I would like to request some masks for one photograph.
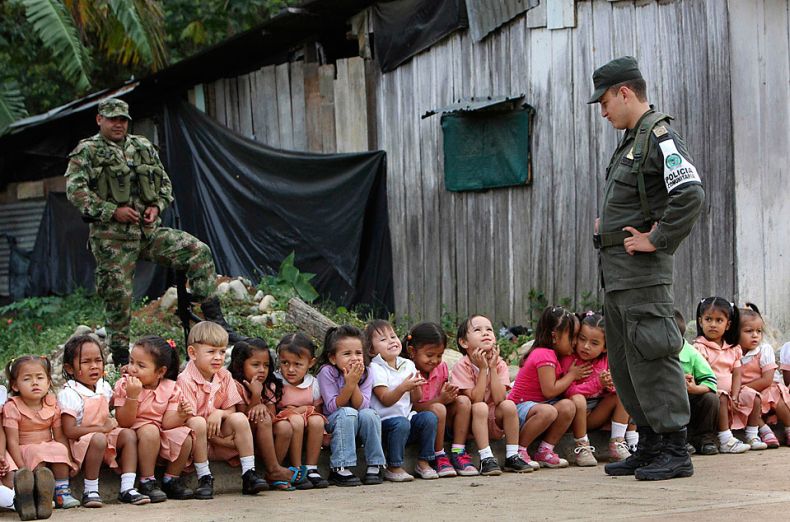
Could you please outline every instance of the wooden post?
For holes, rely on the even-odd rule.
[[[317,310],[295,296],[289,300],[287,307],[286,320],[295,325],[306,334],[321,341],[323,340],[326,333],[329,328],[338,326],[336,323],[322,314]]]

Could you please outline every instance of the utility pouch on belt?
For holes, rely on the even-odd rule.
[[[156,202],[161,186],[164,173],[158,166],[144,164],[136,167],[137,180],[141,199],[144,203],[149,204]]]
[[[94,169],[96,173],[96,186],[98,195],[103,199],[110,199],[118,204],[124,204],[130,202],[131,192],[131,169],[124,163],[115,163],[108,165],[100,166]]]

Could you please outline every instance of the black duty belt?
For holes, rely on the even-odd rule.
[[[597,249],[602,249],[617,246],[622,247],[625,239],[633,235],[629,232],[621,230],[619,231],[610,232],[599,234],[594,234],[593,239],[594,247]],[[649,232],[651,227],[641,226],[643,227],[635,227],[639,231],[644,233]]]

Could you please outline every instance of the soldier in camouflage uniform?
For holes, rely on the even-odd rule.
[[[186,271],[194,301],[202,301],[201,308],[207,319],[217,322],[230,331],[215,295],[215,267],[209,246],[186,232],[160,226],[160,215],[173,200],[171,183],[155,148],[145,137],[127,134],[130,118],[127,102],[111,98],[100,101],[96,118],[100,133],[81,141],[71,153],[67,172],[67,198],[79,209],[90,228],[90,247],[96,260],[96,289],[104,304],[113,362],[118,366],[129,363],[129,328],[131,317],[132,285],[136,262],[140,259]],[[233,340],[237,339],[236,333],[231,331]]]
[[[606,343],[611,372],[618,395],[637,426],[640,437],[637,452],[623,461],[605,465],[605,473],[612,475],[633,475],[640,480],[659,480],[693,475],[693,467],[686,448],[686,426],[689,420],[689,406],[684,374],[678,357],[683,341],[673,317],[673,254],[690,232],[701,211],[704,195],[700,178],[681,137],[669,123],[670,117],[657,111],[647,102],[645,82],[634,57],[621,57],[597,69],[593,76],[595,90],[588,103],[600,103],[602,116],[609,120],[614,128],[625,132],[608,166],[600,218],[596,223],[595,245],[599,250],[602,283],[605,291]]]

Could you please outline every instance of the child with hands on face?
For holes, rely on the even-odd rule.
[[[381,467],[386,463],[381,443],[381,421],[376,411],[370,408],[373,380],[368,369],[368,356],[364,348],[364,336],[360,330],[350,325],[342,325],[328,329],[325,337],[323,350],[319,359],[320,370],[317,376],[325,412],[328,416],[327,432],[332,433],[329,483],[339,486],[357,486],[363,483],[369,485],[382,484]],[[356,441],[357,435],[363,443],[367,468],[362,482],[348,468],[356,466]]]
[[[766,416],[774,412],[785,428],[786,441],[790,444],[790,394],[787,387],[783,382],[774,380],[774,376],[778,367],[773,349],[770,344],[763,344],[763,332],[765,325],[758,308],[753,303],[746,303],[745,307],[739,310],[739,323],[740,327],[739,342],[743,355],[741,359],[742,371],[742,385],[756,391],[759,395],[761,407],[761,416]],[[761,417],[759,423],[758,434],[750,433],[747,437],[756,437],[759,433],[759,439],[770,448],[778,448],[780,444],[772,429]]]
[[[379,413],[382,426],[382,445],[387,457],[387,467],[384,472],[384,479],[393,482],[405,482],[415,479],[403,467],[405,445],[417,442],[419,450],[414,473],[422,479],[435,479],[439,476],[432,466],[435,457],[434,446],[437,428],[437,416],[430,411],[412,412],[412,404],[421,399],[423,386],[426,382],[411,360],[401,357],[402,345],[400,340],[389,322],[382,320],[375,320],[368,324],[365,330],[366,349],[373,358],[370,367],[373,380],[373,394],[371,398],[371,407]]]
[[[121,484],[118,499],[123,503],[138,505],[150,503],[150,498],[134,489],[137,466],[137,438],[134,429],[119,428],[115,419],[109,415],[113,394],[111,386],[104,379],[104,354],[96,339],[88,335],[79,335],[68,340],[63,351],[63,375],[67,379],[58,397],[58,404],[62,412],[62,429],[68,439],[73,460],[83,470],[84,482],[82,507],[101,507],[103,502],[99,493],[98,477],[102,461],[112,468],[119,468],[116,460],[117,452],[121,451]]]
[[[14,476],[18,513],[23,520],[34,518],[48,518],[51,514],[53,492],[56,508],[66,509],[79,506],[79,502],[71,494],[69,486],[69,473],[76,473],[78,468],[71,459],[67,439],[62,431],[61,412],[54,394],[50,393],[51,383],[51,366],[47,357],[26,355],[12,360],[6,367],[8,382],[13,394],[3,406],[3,423],[6,437],[7,451],[14,463],[21,467]],[[33,501],[34,489],[37,502]]]
[[[574,352],[561,358],[561,367],[567,373],[573,363],[580,365],[589,364],[591,372],[587,377],[570,383],[564,395],[575,403],[577,413],[572,423],[572,429],[576,443],[575,453],[577,466],[595,466],[598,462],[593,454],[595,450],[590,444],[587,434],[589,430],[611,423],[611,435],[609,443],[609,462],[622,461],[631,455],[624,437],[628,427],[629,416],[614,390],[606,354],[604,319],[601,314],[590,311],[580,317],[580,329],[575,341]]]
[[[297,489],[326,488],[329,484],[318,472],[318,460],[323,439],[326,420],[322,413],[322,402],[319,381],[308,372],[316,363],[316,346],[308,337],[300,332],[283,336],[277,347],[279,370],[275,375],[282,386],[282,393],[276,402],[277,412],[274,422],[276,427],[284,426],[290,435],[290,443],[284,447],[288,449],[291,470],[298,473],[295,483]],[[306,446],[306,464],[302,464],[302,446]],[[284,450],[278,457],[282,460],[285,455]]]
[[[247,416],[236,410],[236,405],[243,401],[229,371],[223,367],[228,341],[228,333],[215,322],[203,321],[193,326],[188,336],[188,354],[190,360],[176,381],[191,409],[190,413],[205,419],[208,448],[207,460],[199,462],[203,455],[195,454],[195,466],[200,487],[213,496],[213,482],[208,461],[213,460],[233,461],[237,456],[241,465],[242,483],[242,494],[254,495],[269,488],[268,484],[256,474],[253,436]]]
[[[544,309],[536,327],[534,344],[522,357],[520,368],[509,397],[516,402],[522,430],[519,442],[522,455],[529,459],[527,447],[543,433],[543,438],[533,458],[541,467],[555,468],[568,467],[568,462],[552,450],[577,415],[586,415],[586,409],[579,413],[573,400],[561,398],[573,382],[586,380],[593,371],[590,363],[573,361],[564,373],[558,357],[571,356],[579,325],[578,317],[560,306],[549,306]]]
[[[519,455],[519,419],[515,403],[507,398],[510,382],[508,366],[500,356],[493,327],[489,319],[481,315],[471,315],[459,325],[456,340],[460,350],[465,355],[453,368],[451,374],[452,383],[458,386],[460,393],[468,397],[472,404],[472,433],[479,449],[480,461],[480,474],[485,475],[499,475],[502,471],[491,450],[489,441],[500,439],[504,435],[506,439],[506,458],[504,466],[505,471],[514,472],[531,472],[534,468]]]
[[[185,425],[191,414],[175,381],[179,368],[178,351],[174,343],[157,336],[145,336],[135,342],[131,351],[126,375],[116,382],[113,401],[118,425],[133,430],[137,437],[137,455],[140,478],[139,492],[149,498],[151,503],[163,502],[168,499],[181,500],[195,498],[195,493],[184,484],[181,475],[192,454],[195,435],[205,437],[205,424],[191,428]],[[159,457],[168,463],[161,488],[154,474],[155,466]]]
[[[295,473],[280,464],[275,442],[285,431],[286,425],[274,425],[275,403],[282,395],[282,383],[273,375],[273,359],[267,344],[262,338],[250,338],[237,342],[234,346],[228,366],[242,401],[236,405],[236,410],[248,416],[257,452],[266,467],[266,479],[272,488],[280,490],[293,490],[291,483]],[[290,441],[290,428],[286,433]]]
[[[424,322],[412,327],[402,343],[406,346],[406,355],[411,359],[425,381],[421,388],[420,398],[413,403],[414,410],[418,412],[428,411],[437,416],[437,427],[434,445],[434,466],[439,477],[470,476],[478,475],[478,471],[473,465],[465,447],[471,422],[471,400],[465,395],[460,395],[458,387],[448,382],[449,372],[447,365],[442,359],[447,343],[447,337],[443,329],[436,323]],[[452,434],[452,443],[451,458],[444,451],[444,437],[448,427]]]

